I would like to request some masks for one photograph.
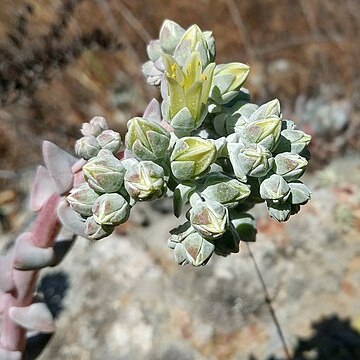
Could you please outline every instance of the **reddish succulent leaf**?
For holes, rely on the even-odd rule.
[[[39,331],[45,333],[51,333],[55,331],[55,323],[52,315],[47,306],[43,303],[35,303],[25,307],[16,307],[14,306],[10,308],[9,313],[12,320],[25,329]]]
[[[56,145],[48,141],[43,141],[43,155],[46,166],[50,174],[54,180],[59,193],[62,195],[68,192],[72,188],[73,184],[73,177],[72,166],[79,160],[73,156],[62,149]]]
[[[39,211],[48,198],[54,193],[57,192],[57,188],[53,179],[50,175],[47,169],[43,166],[38,166],[34,180],[32,186],[30,196],[30,209],[33,211]]]
[[[27,232],[22,234],[17,238],[15,246],[14,255],[13,268],[20,270],[33,270],[40,269],[44,267],[49,266],[53,263],[54,259],[54,251],[52,247],[44,248],[38,247],[33,244],[32,237],[32,233]]]
[[[11,351],[0,347],[0,359],[3,360],[21,360],[22,356],[21,352],[19,351]]]

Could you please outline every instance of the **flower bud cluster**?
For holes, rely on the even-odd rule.
[[[309,152],[307,147],[312,137],[297,129],[292,121],[283,119],[278,99],[259,106],[251,103],[249,91],[243,87],[250,70],[248,65],[240,63],[215,64],[215,42],[211,32],[201,30],[196,24],[186,29],[167,19],[160,30],[159,39],[151,41],[147,49],[149,60],[142,68],[149,84],[160,86],[162,101],[152,100],[142,116],[130,119],[126,136],[124,158],[116,157],[121,145],[120,135],[108,129],[103,118],[98,117],[83,125],[83,137],[76,144],[76,153],[88,161],[82,168],[86,182],[70,192],[68,199],[69,205],[85,219],[85,233],[89,238],[99,239],[111,233],[116,225],[123,223],[128,219],[131,207],[138,201],[150,201],[166,195],[173,195],[174,214],[179,218],[183,213],[187,219],[185,223],[172,231],[168,244],[173,250],[176,262],[180,264],[205,265],[213,254],[224,256],[238,252],[241,241],[255,241],[256,232],[255,219],[248,212],[255,204],[265,202],[271,216],[279,221],[285,221],[310,199],[310,191],[300,180],[308,164]]]
[[[167,192],[164,169],[159,165],[150,160],[141,160],[141,158],[155,160],[165,156],[169,146],[170,134],[158,124],[138,118],[133,119],[129,124],[129,131],[126,138],[126,144],[140,159],[121,159],[117,157],[121,144],[120,134],[107,128],[107,124],[104,118],[98,117],[83,125],[82,132],[84,136],[76,144],[76,151],[79,156],[81,151],[87,161],[82,170],[85,182],[72,189],[67,197],[68,204],[84,219],[84,232],[87,237],[94,240],[99,240],[111,234],[117,225],[124,223],[128,220],[131,208],[137,201],[151,200],[162,197]],[[97,144],[99,150],[90,156],[90,148],[80,147],[80,144],[85,144],[88,139]]]
[[[104,117],[97,116],[92,119],[89,123],[84,123],[81,130],[83,137],[78,140],[75,145],[75,151],[78,156],[88,160],[94,157],[96,157],[101,149],[105,149],[108,150],[114,154],[118,152],[122,144],[120,134],[114,131],[108,129],[108,125]]]

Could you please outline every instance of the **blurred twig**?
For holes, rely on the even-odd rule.
[[[245,52],[249,62],[253,62],[256,57],[256,53],[251,44],[250,39],[249,33],[248,33],[246,25],[241,16],[237,6],[234,0],[225,0],[227,6],[230,14],[238,30],[239,35],[242,40]]]
[[[245,242],[247,249],[252,260],[259,280],[264,294],[264,298],[265,302],[267,305],[273,321],[280,339],[282,345],[286,360],[292,360],[292,358],[289,350],[287,346],[285,338],[279,322],[274,309],[272,305],[272,301],[271,299],[264,280],[252,251],[250,245],[246,242]]]
[[[134,30],[143,41],[146,45],[152,38],[149,33],[142,25],[128,8],[119,0],[115,2],[115,6],[119,8],[120,9],[120,13],[125,20]]]

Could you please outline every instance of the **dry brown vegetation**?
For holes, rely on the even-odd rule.
[[[155,0],[151,1],[125,0],[8,1],[3,0],[0,12],[0,130],[3,135],[0,142],[0,170],[15,170],[40,162],[40,144],[43,137],[70,148],[78,134],[79,124],[96,114],[103,114],[108,118],[112,126],[124,131],[127,118],[142,112],[147,101],[157,93],[145,84],[139,68],[146,58],[145,45],[150,38],[156,38],[162,21],[166,18],[173,19],[185,27],[197,22],[201,28],[213,30],[217,42],[218,62],[239,61],[250,63],[252,70],[248,83],[255,101],[264,101],[276,96],[281,99],[285,115],[301,121],[303,109],[301,100],[318,96],[321,88],[335,85],[336,89],[325,102],[346,99],[353,111],[349,123],[359,123],[358,106],[359,102],[360,4],[357,0],[259,0],[247,1],[225,0]],[[336,154],[340,147],[332,144],[326,153]],[[354,145],[353,130],[345,142]],[[324,142],[318,141],[319,147],[332,141],[331,135]]]

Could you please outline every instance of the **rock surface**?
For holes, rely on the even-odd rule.
[[[260,283],[245,245],[239,253],[225,258],[214,256],[206,267],[178,267],[173,260],[173,255],[166,245],[169,230],[179,222],[168,212],[169,204],[163,201],[154,205],[146,203],[129,224],[115,235],[94,244],[80,238],[61,266],[46,272],[40,289],[54,313],[59,313],[56,333],[40,359],[138,360],[143,359],[167,360],[284,359],[281,343],[266,305]],[[354,156],[338,160],[307,180],[314,194],[310,203],[303,207],[300,213],[284,225],[269,219],[262,205],[256,212],[258,233],[257,242],[250,245],[267,285],[280,323],[290,348],[296,353],[296,359],[355,359],[360,350],[360,249],[360,158]],[[338,345],[354,357],[342,357],[333,350],[328,357],[320,357],[321,352],[334,345],[337,328],[344,335],[344,325],[353,342]],[[330,342],[318,346],[311,339],[317,339],[316,333],[322,325],[326,328],[332,325]],[[63,290],[59,289],[59,282],[44,281],[53,277],[63,280]],[[316,329],[311,329],[314,322],[318,324]]]

